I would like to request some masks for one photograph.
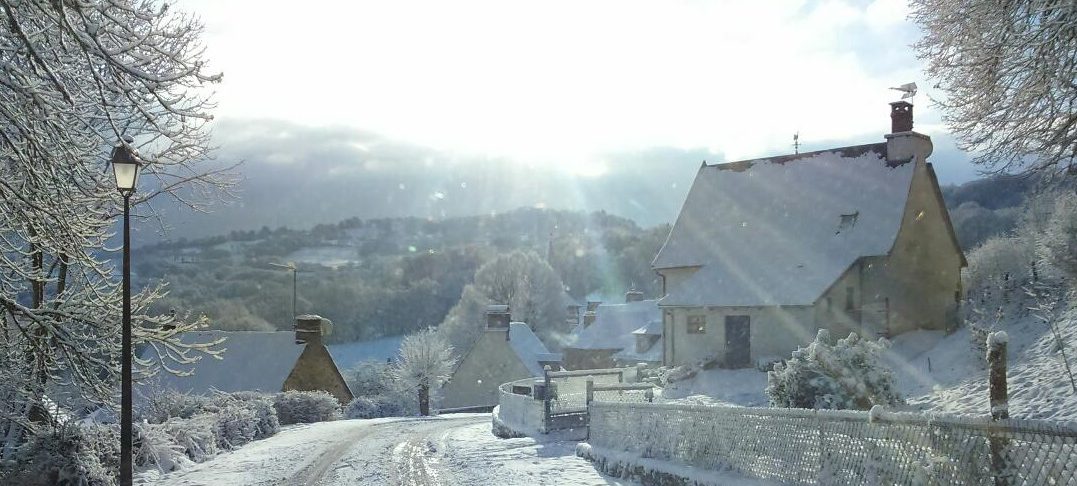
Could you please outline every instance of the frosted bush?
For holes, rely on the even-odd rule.
[[[226,407],[238,407],[248,409],[253,413],[255,430],[254,439],[262,439],[276,434],[280,428],[280,422],[274,405],[273,396],[254,392],[235,392],[233,393],[218,393],[214,398],[211,408],[222,409]]]
[[[170,472],[180,468],[188,459],[184,452],[183,447],[175,443],[173,438],[163,426],[158,424],[135,424],[135,438],[133,442],[133,461],[136,466],[155,468],[161,472]]]
[[[1077,280],[1077,195],[1070,193],[1058,195],[1054,203],[1054,207],[1050,218],[1046,224],[1037,249],[1039,255],[1056,269],[1072,281]]]
[[[258,435],[258,419],[254,411],[239,404],[224,405],[215,415],[216,419],[216,431],[217,444],[219,448],[229,450],[237,448],[255,439]]]
[[[366,419],[387,417],[402,416],[406,415],[405,409],[397,398],[389,395],[375,395],[366,397],[358,397],[348,404],[345,409],[344,416],[349,419]]]
[[[118,426],[84,425],[72,422],[34,438],[22,448],[16,458],[15,475],[4,479],[5,483],[29,486],[44,485],[92,485],[113,486],[119,470],[119,439]]]
[[[881,352],[889,345],[885,338],[878,341],[862,340],[854,333],[832,344],[827,330],[822,329],[812,343],[793,352],[792,357],[785,365],[778,364],[773,371],[768,372],[768,384],[766,391],[772,406],[792,408],[849,409],[867,410],[876,405],[891,406],[903,403],[902,399],[895,389],[893,375],[880,361]]]
[[[272,401],[281,425],[287,425],[301,423],[311,423],[335,420],[340,419],[340,404],[333,396],[323,391],[287,391],[276,395]]]
[[[189,418],[199,414],[205,413],[212,408],[210,398],[202,395],[191,395],[168,389],[159,389],[151,392],[145,396],[144,406],[139,407],[139,417],[150,423],[157,424],[162,423],[174,417]]]
[[[347,375],[347,383],[351,391],[357,396],[369,396],[382,395],[389,391],[394,379],[390,365],[380,361],[368,360],[360,363],[352,370]]]
[[[159,425],[171,438],[176,445],[182,448],[183,453],[193,462],[203,462],[217,454],[219,450],[217,440],[217,416],[210,414],[202,414],[189,419],[179,418],[173,418]]]

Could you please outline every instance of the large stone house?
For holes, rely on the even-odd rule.
[[[461,359],[449,381],[441,389],[441,408],[445,409],[469,407],[492,407],[498,403],[498,386],[508,382],[533,377],[543,377],[546,364],[556,371],[560,369],[561,354],[551,353],[526,324],[521,322],[510,322],[510,311],[507,305],[491,305],[486,312],[485,331]]]
[[[891,103],[892,132],[880,143],[701,166],[668,238],[652,265],[662,279],[663,363],[673,365],[713,359],[728,367],[742,367],[764,360],[788,357],[792,350],[809,342],[820,328],[829,328],[837,338],[853,331],[869,337],[890,336],[916,329],[947,329],[956,325],[961,292],[960,270],[967,265],[947,213],[932,164],[926,160],[932,151],[931,138],[913,131],[912,105],[905,102]]]
[[[350,402],[354,397],[322,340],[326,321],[317,316],[298,316],[295,332],[215,331],[202,331],[187,333],[182,338],[185,342],[200,343],[223,341],[220,346],[225,350],[220,359],[205,357],[192,364],[176,366],[185,374],[181,375],[163,372],[138,384],[139,394],[145,398],[159,390],[168,389],[190,394],[208,394],[214,392],[256,391],[271,393],[292,390],[306,391],[321,390],[330,393],[343,404]],[[142,350],[142,358],[153,358],[153,347]]]

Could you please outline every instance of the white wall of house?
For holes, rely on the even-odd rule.
[[[752,363],[763,358],[788,356],[793,350],[811,340],[816,332],[812,306],[770,306],[766,307],[689,307],[663,308],[665,365],[689,364],[709,356],[723,357],[726,351],[725,321],[727,316],[748,316],[750,325],[750,359]],[[703,316],[705,325],[702,333],[689,332],[690,316]]]

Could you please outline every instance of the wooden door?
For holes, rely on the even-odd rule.
[[[739,316],[725,316],[725,336],[726,366],[732,368],[740,368],[750,366],[750,320],[748,315],[741,315]]]

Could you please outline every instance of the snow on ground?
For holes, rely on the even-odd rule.
[[[767,406],[768,401],[764,392],[767,382],[766,373],[753,368],[731,370],[717,369],[701,370],[692,378],[667,385],[662,391],[662,398],[681,402],[699,404],[717,404],[751,406]]]
[[[598,473],[590,462],[576,456],[574,451],[577,441],[552,438],[527,438],[499,439],[491,434],[489,422],[452,429],[441,438],[441,452],[440,463],[454,480],[445,484],[482,485],[587,485],[610,484],[637,484],[632,482],[606,477]]]
[[[636,484],[601,476],[588,460],[574,456],[576,441],[553,438],[499,439],[492,435],[490,414],[454,414],[430,418],[346,420],[288,427],[275,436],[255,442],[186,469],[162,475],[153,470],[139,474],[135,483],[174,486],[219,485],[385,485],[560,485]]]
[[[891,351],[904,360],[892,360],[899,385],[911,406],[921,410],[968,415],[989,415],[986,363],[972,344],[972,337],[966,327],[948,336],[922,331],[896,337]],[[1053,334],[1046,324],[1031,316],[1009,321],[999,328],[1009,333],[1008,362],[1009,411],[1012,418],[1037,419],[1077,422],[1077,394],[1073,390]],[[1059,330],[1065,344],[1071,367],[1077,364],[1077,309],[1073,309],[1060,321]],[[932,368],[928,370],[928,357]]]
[[[260,485],[281,484],[298,475],[303,470],[312,466],[326,450],[341,441],[350,439],[374,424],[391,422],[398,419],[377,419],[364,421],[361,427],[357,427],[356,421],[337,421],[284,427],[279,433],[269,438],[252,442],[237,450],[222,453],[210,460],[182,470],[162,475],[156,470],[143,471],[136,479],[136,484],[154,484],[180,486],[211,485]]]

